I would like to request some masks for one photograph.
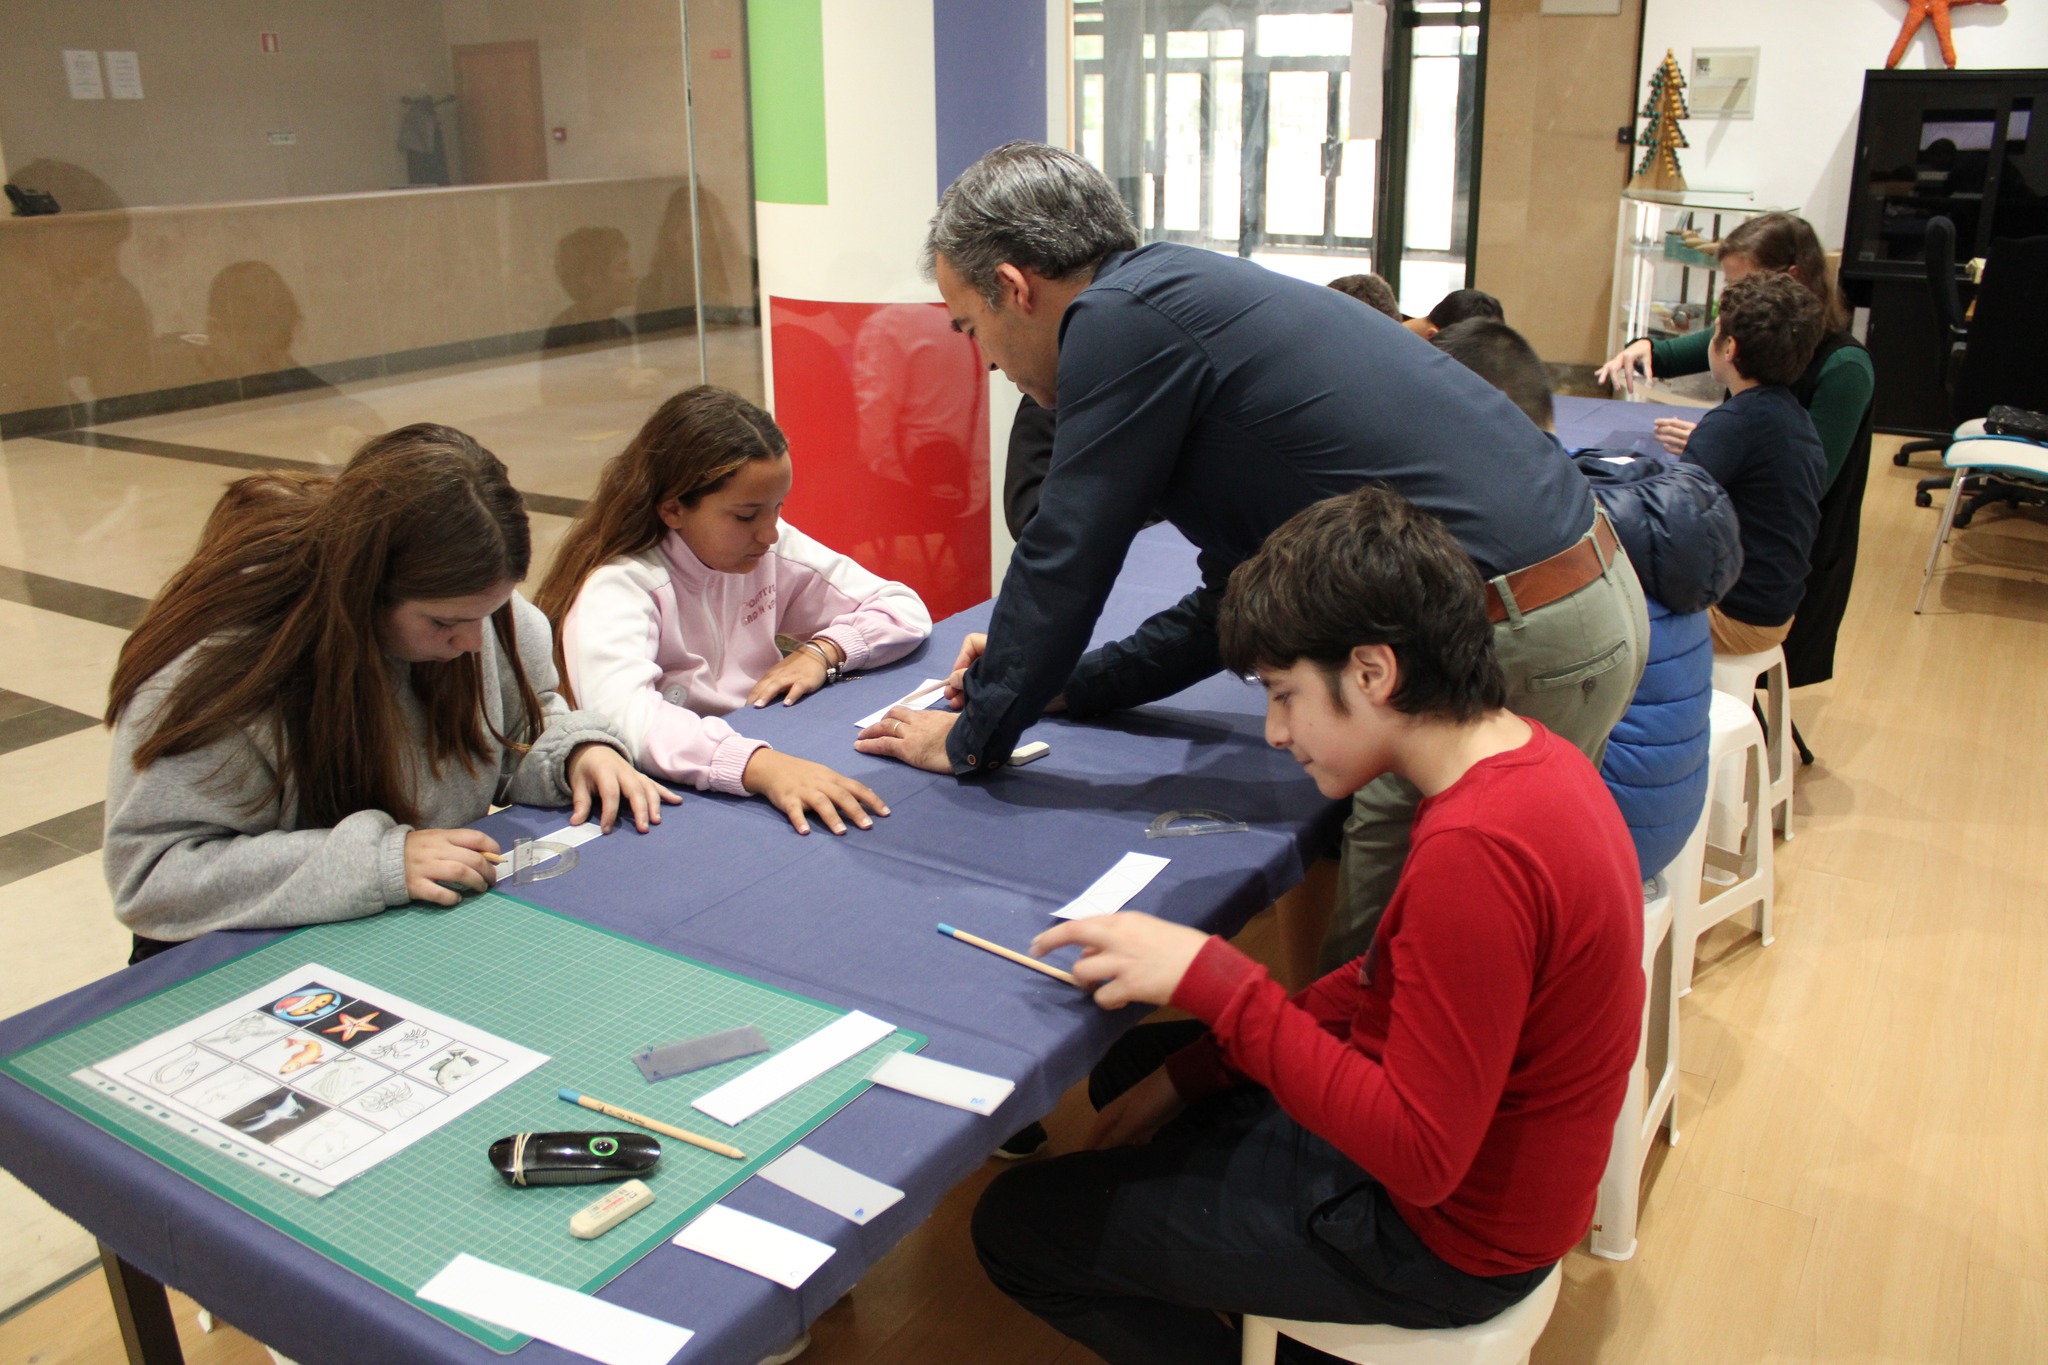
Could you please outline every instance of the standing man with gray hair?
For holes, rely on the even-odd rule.
[[[975,338],[988,361],[1057,418],[1054,450],[1037,514],[1018,541],[986,636],[969,637],[954,711],[896,709],[859,739],[859,749],[964,777],[998,770],[1023,730],[1048,709],[1089,716],[1159,700],[1221,670],[1216,615],[1228,577],[1275,529],[1309,504],[1378,481],[1442,519],[1489,581],[1488,602],[1513,710],[1537,719],[1597,759],[1642,670],[1648,626],[1640,585],[1583,480],[1561,452],[1491,385],[1352,299],[1235,258],[1172,243],[1139,247],[1129,213],[1106,177],[1075,154],[1021,141],[990,151],[949,186],[930,225],[924,256],[957,330]],[[1362,953],[1400,872],[1417,791],[1389,776],[1355,797],[1337,911],[1322,957],[1333,965]],[[1083,654],[1134,535],[1155,514],[1169,520],[1198,548],[1201,585],[1123,640]]]

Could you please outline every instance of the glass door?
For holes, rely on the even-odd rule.
[[[1349,128],[1352,28],[1351,6],[1338,0],[1074,0],[1075,147],[1119,185],[1146,241],[1173,240],[1245,256],[1278,271],[1321,282],[1340,274],[1377,270],[1401,288],[1404,267],[1413,277],[1411,311],[1422,312],[1468,275],[1484,0],[1393,0],[1385,139],[1352,141]]]
[[[1398,263],[1380,272],[1395,284],[1406,312],[1423,313],[1447,292],[1468,286],[1472,278],[1470,245],[1477,223],[1477,174],[1484,67],[1485,7],[1481,0],[1405,0],[1389,38],[1391,64],[1387,130],[1390,187],[1396,187],[1385,211],[1402,222]]]

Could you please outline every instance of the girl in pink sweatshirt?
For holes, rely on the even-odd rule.
[[[602,473],[596,494],[567,533],[536,600],[556,626],[565,690],[613,725],[645,771],[708,790],[765,796],[804,834],[812,814],[836,835],[889,811],[863,783],[739,734],[723,716],[780,697],[787,706],[850,671],[891,663],[931,634],[931,615],[911,588],[877,576],[779,520],[793,480],[787,441],[768,414],[729,390],[705,384],[669,398]],[[776,636],[800,642],[785,657]]]

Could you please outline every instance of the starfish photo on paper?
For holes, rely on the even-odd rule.
[[[337,1023],[321,1031],[330,1034],[340,1033],[340,1041],[345,1043],[353,1041],[357,1034],[380,1031],[381,1026],[373,1022],[382,1011],[373,1010],[359,1016],[350,1014],[344,1010],[337,1017]]]

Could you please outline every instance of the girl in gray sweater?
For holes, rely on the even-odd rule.
[[[230,488],[191,562],[173,576],[121,650],[106,720],[114,728],[104,858],[117,916],[137,935],[135,959],[214,929],[292,926],[362,917],[414,900],[447,906],[494,883],[498,844],[466,826],[498,803],[573,805],[572,824],[594,815],[607,832],[623,807],[643,833],[677,797],[633,769],[609,726],[558,697],[549,623],[514,590],[531,563],[527,516],[502,464],[465,434],[424,423],[371,440],[334,478],[255,476]]]

